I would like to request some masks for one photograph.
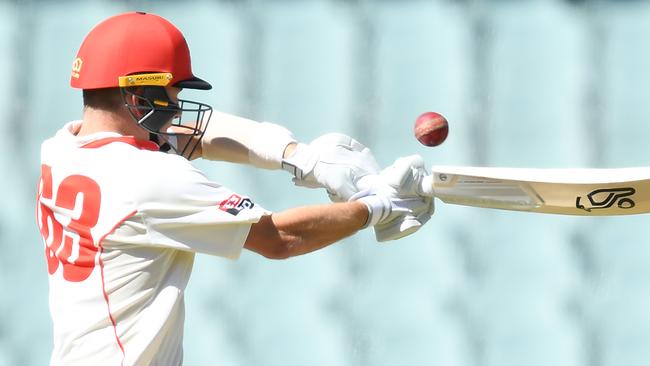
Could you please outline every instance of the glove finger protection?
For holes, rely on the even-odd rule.
[[[421,223],[415,215],[405,215],[387,223],[374,226],[375,237],[378,242],[382,242],[400,239],[401,238],[410,235],[419,230],[423,223]]]
[[[420,155],[410,155],[412,156],[401,157],[397,159],[393,164],[385,168],[380,174],[384,178],[385,182],[397,190],[398,194],[403,197],[413,197],[418,196],[419,183],[423,176],[427,175],[423,160]]]
[[[412,234],[421,228],[432,217],[434,210],[434,206],[433,202],[424,201],[419,208],[414,208],[414,213],[421,212],[416,215],[408,214],[397,217],[391,221],[379,225],[375,225],[374,229],[376,238],[378,242],[382,242],[396,240]]]
[[[398,239],[412,234],[421,228],[431,217],[434,211],[434,202],[432,197],[422,197],[417,194],[420,180],[427,175],[422,157],[415,155],[396,159],[393,164],[382,171],[379,176],[367,176],[361,180],[360,185],[371,192],[389,192],[391,188],[395,195],[403,200],[409,198],[408,213],[399,214],[383,220],[374,227],[377,240],[381,242]]]
[[[350,137],[339,133],[331,133],[319,137],[309,144],[298,144],[291,156],[284,159],[282,164],[283,168],[294,175],[293,181],[295,185],[312,188],[325,187],[331,200],[335,202],[347,201],[353,195],[359,191],[356,184],[360,178],[369,174],[375,174],[379,173],[379,167],[371,151],[361,143]]]

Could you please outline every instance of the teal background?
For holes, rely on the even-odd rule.
[[[184,97],[205,102],[219,110],[285,125],[303,142],[332,131],[350,134],[371,148],[383,167],[399,156],[418,153],[430,164],[548,168],[649,166],[650,3],[643,1],[476,0],[310,1],[0,1],[1,136],[0,153],[0,249],[0,365],[47,365],[52,342],[47,300],[47,272],[33,211],[41,141],[55,133],[66,121],[81,117],[81,93],[68,87],[71,62],[85,34],[100,20],[122,11],[141,10],[159,13],[183,30],[192,51],[194,72],[215,85],[210,92],[184,92]],[[236,262],[198,255],[186,297],[185,363],[189,365],[297,365],[629,366],[650,364],[650,244],[645,237],[649,217],[584,218],[537,215],[440,205],[431,221],[415,235],[389,244],[377,244],[369,229],[322,251],[284,261],[271,261],[247,252]],[[276,211],[298,205],[328,202],[325,193],[294,187],[286,173],[212,162],[196,163],[211,178],[253,198],[263,206]],[[450,120],[450,137],[440,148],[423,148],[411,137],[414,118],[426,110],[439,111]]]

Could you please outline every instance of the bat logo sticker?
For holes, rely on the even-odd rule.
[[[609,208],[616,204],[618,208],[625,209],[629,209],[634,207],[635,203],[630,196],[634,195],[637,191],[631,187],[625,187],[621,188],[615,188],[597,189],[586,195],[586,204],[582,204],[583,197],[580,196],[576,197],[576,208],[585,210],[585,211],[590,212],[594,209],[604,209]]]

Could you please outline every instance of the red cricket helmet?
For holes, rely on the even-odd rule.
[[[170,85],[181,88],[209,90],[212,86],[207,82],[194,76],[192,72],[189,48],[183,35],[172,23],[159,16],[142,12],[131,12],[122,14],[106,19],[93,28],[84,40],[73,63],[70,83],[73,88],[92,89],[118,87],[120,77],[141,73],[171,73]]]

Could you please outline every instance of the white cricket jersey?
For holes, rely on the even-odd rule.
[[[49,302],[53,325],[54,346],[51,358],[51,365],[181,365],[184,315],[184,291],[190,275],[195,253],[203,253],[234,259],[238,258],[252,223],[268,212],[248,199],[210,181],[183,157],[159,152],[155,143],[107,132],[78,137],[73,134],[81,122],[77,121],[68,124],[53,137],[42,143],[41,160],[41,177],[38,190],[37,220],[44,242],[50,289]]]

